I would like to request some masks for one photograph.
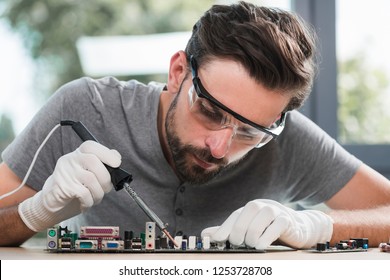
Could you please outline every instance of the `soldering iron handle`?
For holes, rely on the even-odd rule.
[[[87,128],[86,128],[82,122],[74,122],[74,125],[73,123],[72,128],[80,138],[81,140],[86,141],[91,140],[97,142],[99,142],[98,141]]]
[[[132,180],[132,175],[130,174],[126,171],[120,168],[114,168],[109,166],[105,164],[105,166],[109,172],[111,176],[111,180],[113,184],[116,191],[122,190],[124,186],[124,182],[129,184]],[[65,125],[70,125],[72,128],[81,139],[81,140],[86,141],[91,140],[97,142],[99,142],[97,140],[88,129],[84,126],[82,122],[75,122],[63,121],[65,122],[60,122]]]

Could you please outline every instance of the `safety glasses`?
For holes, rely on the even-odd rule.
[[[204,88],[198,75],[197,63],[195,59],[192,55],[190,58],[190,65],[192,73],[193,86],[189,89],[189,100],[190,110],[199,122],[209,129],[214,130],[218,130],[225,129],[229,127],[233,128],[234,133],[233,140],[240,143],[258,148],[263,146],[280,135],[285,126],[286,112],[282,113],[280,118],[275,123],[269,127],[264,127],[249,120],[224,105],[216,99]]]

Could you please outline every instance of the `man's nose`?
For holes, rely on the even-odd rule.
[[[216,131],[212,131],[206,140],[206,144],[209,148],[211,153],[214,158],[220,159],[226,156],[226,155],[229,150],[233,137],[235,133],[235,128],[233,127],[226,127],[224,128]]]

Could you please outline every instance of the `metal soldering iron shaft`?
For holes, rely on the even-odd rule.
[[[126,191],[138,205],[152,221],[156,222],[156,225],[162,230],[166,228],[165,224],[162,221],[146,204],[137,194],[130,186],[128,183],[124,183],[124,188]]]
[[[124,183],[123,186],[126,191],[130,196],[138,205],[151,220],[156,223],[156,225],[160,228],[162,232],[164,232],[167,236],[173,243],[174,245],[178,247],[179,246],[172,237],[169,233],[166,228],[166,226],[162,221],[146,204],[137,194],[130,186],[129,183]]]

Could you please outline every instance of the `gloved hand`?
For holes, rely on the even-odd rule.
[[[251,201],[241,208],[232,213],[228,218],[221,226],[206,228],[201,233],[202,237],[209,236],[211,241],[222,242],[228,240],[232,244],[237,246],[244,244],[249,247],[264,250],[276,240],[282,241],[286,245],[297,249],[310,248],[321,242],[330,241],[333,231],[333,221],[331,217],[320,211],[310,210],[296,211],[281,204],[275,201],[264,199],[259,199]]]
[[[18,209],[19,214],[24,223],[32,230],[38,232],[76,215],[96,204],[100,203],[104,195],[110,191],[113,187],[110,174],[103,163],[115,168],[121,164],[121,155],[115,150],[111,150],[104,146],[94,141],[85,141],[76,150],[59,158],[56,165],[53,173],[46,181],[41,191],[19,204]]]

